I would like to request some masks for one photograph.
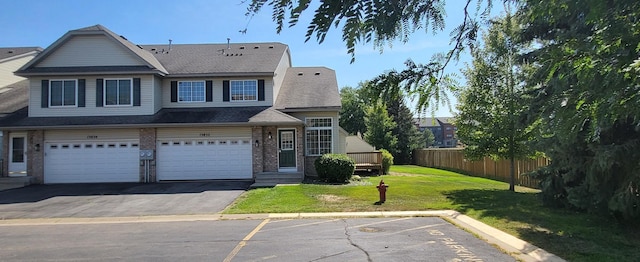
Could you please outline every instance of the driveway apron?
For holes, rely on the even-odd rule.
[[[115,217],[167,215],[210,214],[219,213],[249,187],[251,181],[208,181],[204,182],[178,182],[149,184],[131,183],[33,185],[22,188],[0,191],[0,219],[39,218],[90,217]]]

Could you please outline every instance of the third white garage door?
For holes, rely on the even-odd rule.
[[[159,140],[157,147],[157,172],[158,180],[195,180],[218,179],[250,179],[253,177],[252,172],[252,146],[250,138],[229,138],[191,139],[187,138],[177,139],[165,139]]]

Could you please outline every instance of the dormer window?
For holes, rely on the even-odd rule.
[[[49,105],[52,107],[68,107],[77,105],[77,80],[51,80],[49,90]]]
[[[132,83],[132,79],[105,79],[104,89],[104,106],[131,106],[133,100]]]

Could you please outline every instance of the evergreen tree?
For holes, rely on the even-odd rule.
[[[392,131],[395,128],[396,124],[389,115],[385,106],[380,103],[376,103],[373,105],[368,107],[366,110],[365,122],[367,127],[367,131],[364,135],[364,140],[378,149],[384,149],[395,148],[397,143],[397,138],[393,136]]]
[[[638,77],[638,48],[640,44],[640,2],[633,0],[609,1],[549,1],[544,3],[528,0],[520,7],[523,31],[523,41],[535,43],[536,49],[524,55],[536,65],[534,73],[527,83],[535,90],[529,118],[533,120],[543,120],[539,145],[552,160],[551,165],[538,173],[542,181],[542,194],[547,204],[560,205],[602,213],[612,213],[622,219],[632,221],[640,218],[640,139],[640,81]]]

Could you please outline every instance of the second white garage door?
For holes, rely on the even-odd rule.
[[[218,179],[251,179],[253,175],[252,172],[252,146],[250,138],[189,139],[164,139],[159,141],[157,147],[157,172],[158,180],[195,180]]]

